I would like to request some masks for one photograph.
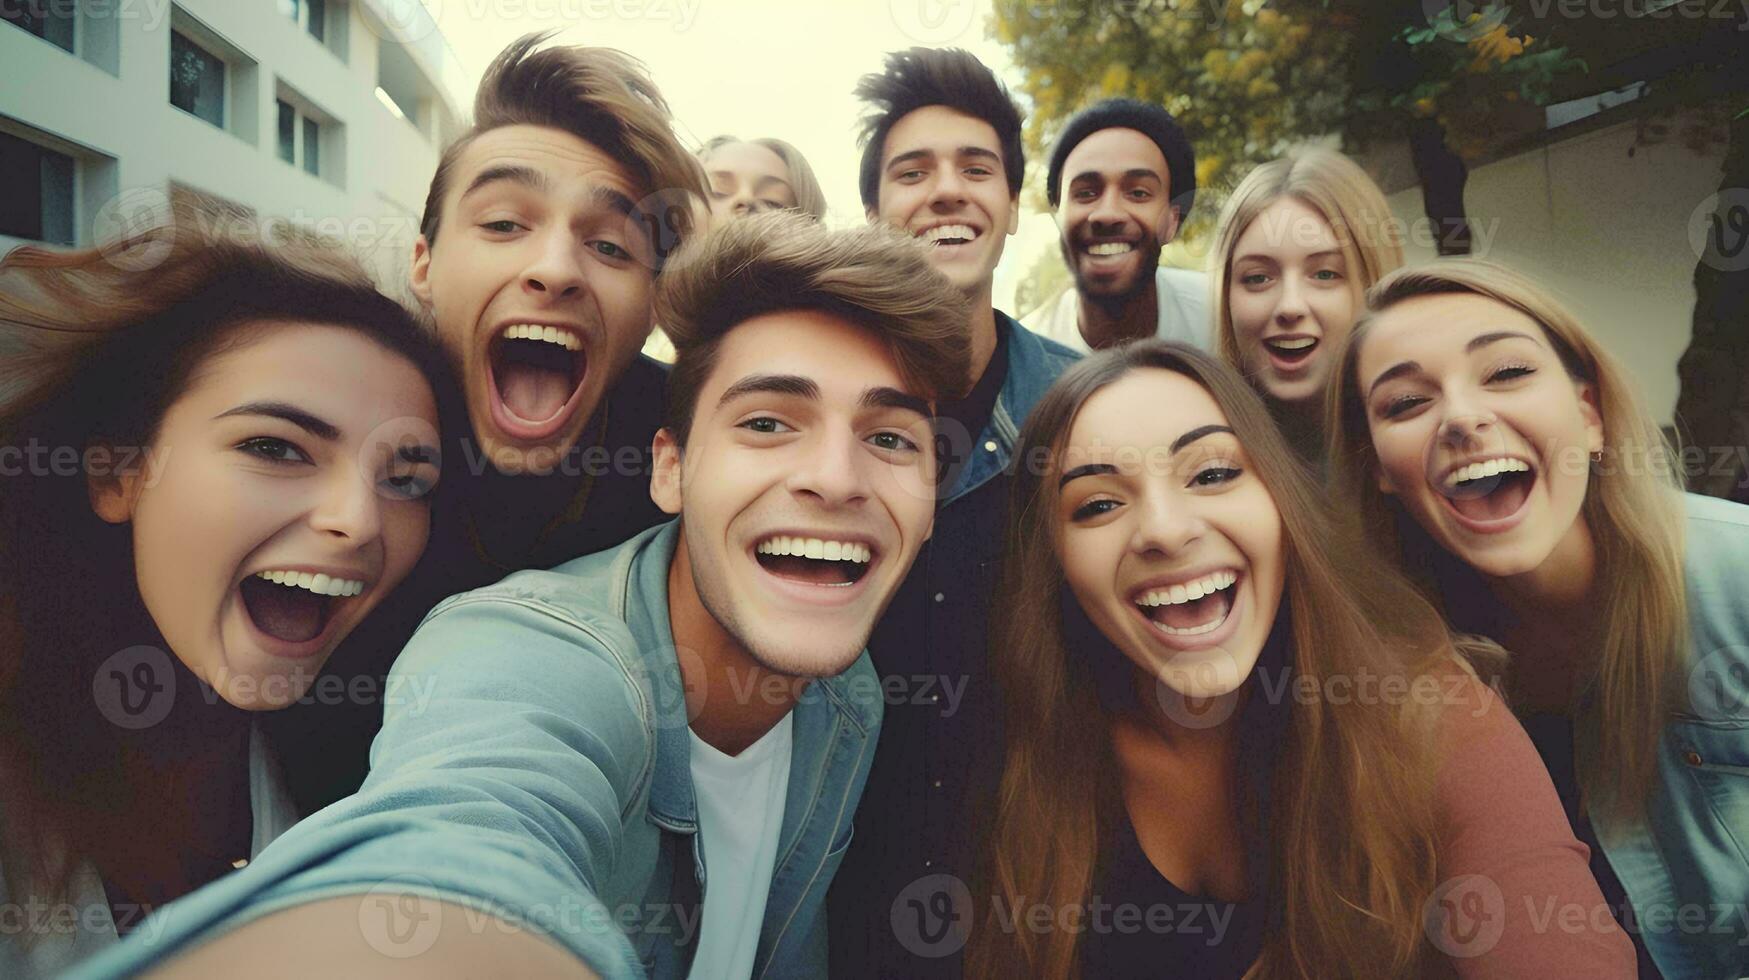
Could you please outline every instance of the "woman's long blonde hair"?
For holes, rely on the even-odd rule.
[[[1647,411],[1627,372],[1554,297],[1531,280],[1504,266],[1483,260],[1452,258],[1400,270],[1375,284],[1332,376],[1325,406],[1332,496],[1349,504],[1344,511],[1373,545],[1419,584],[1436,603],[1446,606],[1425,556],[1443,552],[1376,483],[1377,464],[1356,369],[1359,351],[1380,316],[1402,300],[1419,296],[1457,294],[1483,295],[1536,320],[1573,380],[1589,383],[1595,391],[1603,427],[1603,462],[1594,467],[1580,515],[1594,539],[1598,565],[1595,607],[1606,620],[1601,631],[1603,645],[1590,676],[1582,678],[1573,707],[1578,726],[1594,748],[1578,758],[1579,780],[1589,805],[1637,809],[1647,796],[1655,773],[1657,740],[1681,691],[1675,681],[1686,654],[1688,632],[1683,564],[1684,532],[1679,483],[1667,441]]]
[[[1240,237],[1264,210],[1286,196],[1298,199],[1322,214],[1341,246],[1354,288],[1357,307],[1365,290],[1384,275],[1404,264],[1404,257],[1397,225],[1381,190],[1359,165],[1340,152],[1320,147],[1302,147],[1254,168],[1240,183],[1222,209],[1212,254],[1211,309],[1216,311],[1217,351],[1228,364],[1244,371],[1228,300],[1234,254]]]
[[[1020,437],[1000,590],[1006,611],[993,630],[991,657],[1006,716],[1007,750],[984,870],[989,908],[975,917],[967,963],[970,977],[1077,977],[1079,935],[1056,930],[1034,934],[996,910],[1047,903],[1052,910],[1087,906],[1101,841],[1113,821],[1127,820],[1111,784],[1116,765],[1106,711],[1097,692],[1098,655],[1123,656],[1070,640],[1063,617],[1076,611],[1053,541],[1065,441],[1080,408],[1097,392],[1136,370],[1164,368],[1202,384],[1219,405],[1280,513],[1286,544],[1286,595],[1278,630],[1296,683],[1372,674],[1409,680],[1461,668],[1437,611],[1383,564],[1365,559],[1360,544],[1339,537],[1325,497],[1275,427],[1261,399],[1231,367],[1184,345],[1145,341],[1096,354],[1067,369],[1034,408]],[[1423,934],[1423,909],[1436,884],[1433,708],[1422,702],[1397,707],[1315,696],[1275,706],[1283,726],[1263,814],[1271,905],[1279,911],[1252,976],[1419,976],[1430,954]]]

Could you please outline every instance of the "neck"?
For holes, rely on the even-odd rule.
[[[1594,606],[1597,565],[1595,545],[1584,518],[1581,514],[1544,561],[1531,571],[1502,577],[1486,576],[1494,596],[1523,622],[1554,622],[1582,629],[1595,621],[1597,611]]]
[[[1138,668],[1133,675],[1139,708],[1135,717],[1152,734],[1156,736],[1176,755],[1227,755],[1236,749],[1239,722],[1252,685],[1248,682],[1232,693],[1221,697],[1204,699],[1182,696],[1159,682],[1155,676]],[[1224,713],[1226,717],[1218,723],[1197,724],[1196,719],[1214,720]],[[1176,711],[1165,711],[1163,703],[1168,697]]]
[[[1144,274],[1145,286],[1125,296],[1108,301],[1091,299],[1084,293],[1078,293],[1079,327],[1083,339],[1091,349],[1097,350],[1130,341],[1154,336],[1158,330],[1158,302],[1156,278],[1150,273]]]
[[[791,711],[810,680],[765,669],[721,624],[702,603],[694,580],[683,526],[668,573],[670,627],[678,657],[691,730],[702,740],[726,754],[737,755],[764,735]]]
[[[971,374],[968,388],[982,378],[994,354],[997,342],[995,311],[993,305],[993,289],[991,281],[985,281],[975,290],[967,294],[971,312],[969,325],[971,338],[970,361]]]

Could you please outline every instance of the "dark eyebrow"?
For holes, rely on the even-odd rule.
[[[1393,366],[1380,374],[1368,388],[1367,396],[1369,399],[1379,386],[1390,380],[1406,375],[1420,372],[1423,368],[1416,362],[1411,360],[1402,362]]]
[[[612,188],[604,186],[595,186],[590,189],[591,201],[629,218],[637,211],[637,205],[626,195]]]
[[[544,174],[527,166],[511,164],[504,164],[486,168],[476,175],[470,182],[459,199],[463,199],[486,185],[501,181],[507,182],[537,190],[545,190],[547,182]]]
[[[261,416],[277,418],[297,426],[313,436],[330,442],[338,440],[341,434],[336,426],[287,403],[281,402],[251,402],[230,409],[214,417],[215,420],[235,416]]]
[[[1092,463],[1072,468],[1064,473],[1059,482],[1059,490],[1072,480],[1087,476],[1116,474],[1117,470],[1114,465],[1106,463]]]
[[[1209,435],[1220,433],[1233,434],[1233,430],[1228,426],[1220,424],[1207,424],[1188,431],[1178,437],[1169,447],[1169,454],[1174,454],[1186,446]]]
[[[916,160],[931,159],[935,156],[929,149],[917,149],[901,153],[896,155],[888,161],[883,169],[889,170],[896,166]]]
[[[737,398],[760,393],[787,395],[813,399],[821,397],[818,385],[810,379],[795,375],[765,375],[761,374],[743,377],[730,385],[719,399],[719,407]]]
[[[911,411],[927,419],[931,414],[930,406],[926,400],[888,385],[865,390],[860,400],[860,405],[865,408],[893,408]]]

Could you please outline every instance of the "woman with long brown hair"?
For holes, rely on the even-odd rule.
[[[1630,975],[1632,950],[1618,929],[1541,930],[1526,905],[1595,911],[1602,902],[1535,754],[1516,722],[1479,680],[1429,604],[1337,536],[1327,507],[1251,389],[1234,370],[1190,348],[1152,340],[1098,354],[1067,370],[1036,407],[1023,430],[993,667],[1003,693],[1008,744],[991,842],[988,897],[970,937],[974,977],[1230,977]]]
[[[1593,848],[1592,866],[1608,902],[1636,940],[1643,977],[1737,977],[1749,962],[1749,670],[1749,507],[1681,492],[1675,460],[1626,371],[1549,292],[1507,267],[1479,260],[1451,259],[1399,271],[1376,284],[1333,378],[1329,407],[1333,491],[1386,562],[1410,574],[1457,628],[1490,636],[1513,653],[1507,691],[1551,772],[1577,836]]]
[[[462,417],[448,366],[427,332],[340,253],[291,231],[180,203],[169,221],[138,237],[79,252],[16,249],[0,263],[0,596],[0,900],[11,911],[0,947],[0,976],[53,975],[136,925],[149,910],[246,862],[298,817],[275,738],[256,719],[304,700],[329,658],[406,578],[428,543],[441,432]]]

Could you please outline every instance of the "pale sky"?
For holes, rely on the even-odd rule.
[[[851,92],[860,75],[879,69],[884,53],[918,44],[965,47],[974,53],[1014,90],[1019,80],[1002,47],[988,37],[990,0],[423,0],[464,68],[476,80],[494,55],[526,31],[563,28],[554,42],[614,46],[644,60],[675,113],[682,138],[692,147],[721,132],[748,138],[771,136],[789,141],[802,151],[820,179],[830,206],[828,222],[839,227],[865,221],[856,184],[859,155],[854,137],[861,107]],[[1009,240],[995,281],[995,305],[1012,314],[1013,286],[1044,248],[1056,249],[1056,227],[1047,214],[1024,212],[1020,231]],[[1043,160],[1028,160],[1029,171],[1043,166]]]

